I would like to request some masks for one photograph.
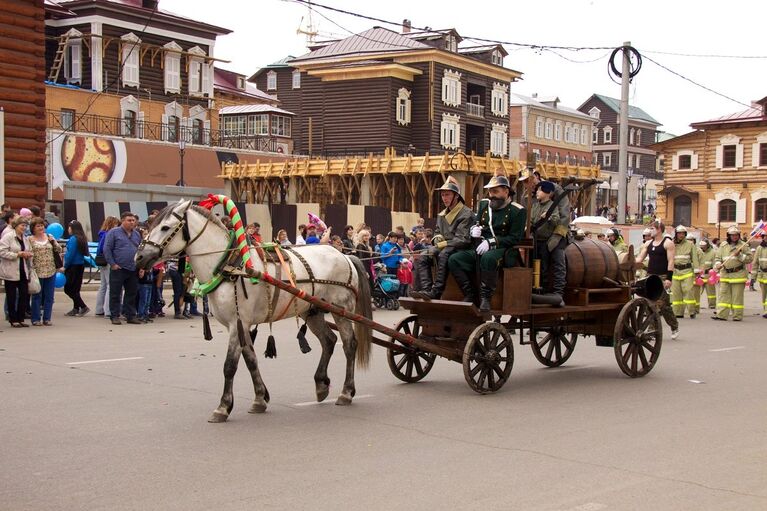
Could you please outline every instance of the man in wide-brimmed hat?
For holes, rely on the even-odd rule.
[[[457,182],[451,175],[442,186],[434,191],[439,191],[441,200],[445,208],[438,214],[435,235],[431,241],[432,245],[424,255],[416,258],[418,268],[417,273],[419,281],[420,290],[411,295],[416,298],[433,299],[438,299],[441,295],[445,288],[448,268],[448,258],[457,251],[468,248],[471,244],[470,229],[474,221],[474,214],[465,204]],[[436,274],[432,282],[432,267],[436,262]]]
[[[482,201],[479,206],[476,225],[472,226],[469,234],[480,242],[476,249],[461,250],[449,258],[449,267],[465,296],[465,301],[473,301],[474,293],[469,276],[476,268],[478,255],[480,272],[480,310],[486,312],[490,310],[491,299],[497,285],[499,266],[513,266],[519,254],[515,248],[524,236],[527,213],[523,206],[512,201],[513,193],[508,178],[502,175],[495,175],[484,188],[488,191],[489,198]]]

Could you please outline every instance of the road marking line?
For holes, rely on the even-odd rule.
[[[707,351],[711,352],[723,352],[736,350],[746,348],[743,346],[737,346],[733,347],[716,349],[711,349]]]
[[[135,360],[143,359],[145,357],[128,357],[124,358],[107,359],[97,360],[82,361],[74,362],[68,362],[67,365],[77,365],[90,364],[106,362],[124,361]]]
[[[296,403],[291,406],[297,406],[301,407],[305,406],[320,405],[330,403],[335,401],[332,400],[326,400],[322,402],[313,401]],[[353,398],[353,400],[357,400],[362,399],[374,397],[373,395],[365,394],[361,395],[358,395]]]

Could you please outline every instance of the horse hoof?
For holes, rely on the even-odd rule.
[[[262,413],[266,412],[267,406],[265,403],[253,403],[248,412],[249,413],[253,414],[258,413]]]
[[[348,396],[341,394],[343,395],[339,395],[335,404],[339,406],[346,406],[351,405],[352,401],[352,398]]]
[[[227,421],[228,417],[228,415],[217,411],[213,412],[213,413],[208,420],[209,423],[222,423]]]
[[[317,402],[321,402],[325,400],[329,394],[329,388],[326,387],[320,390],[317,390]]]

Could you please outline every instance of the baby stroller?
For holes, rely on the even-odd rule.
[[[398,299],[400,283],[396,276],[386,273],[386,266],[381,263],[375,264],[376,272],[376,276],[372,294],[373,302],[377,308],[381,309],[385,308],[389,310],[398,310],[400,306]]]

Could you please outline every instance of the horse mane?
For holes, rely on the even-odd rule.
[[[210,210],[194,204],[191,204],[190,209],[200,214],[208,219],[212,223],[220,227],[225,230],[228,230],[221,221],[219,217]],[[168,205],[159,212],[153,220],[152,224],[148,227],[151,229],[158,225],[164,220],[169,217],[177,205],[177,203],[173,203]]]

